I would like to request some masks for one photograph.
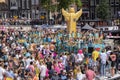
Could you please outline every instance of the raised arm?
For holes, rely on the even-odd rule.
[[[66,20],[68,21],[69,19],[69,13],[62,8],[62,13]]]
[[[80,9],[76,14],[76,19],[77,21],[82,14],[82,9]]]

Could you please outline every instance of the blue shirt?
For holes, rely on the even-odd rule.
[[[25,54],[26,57],[30,57],[32,55],[28,52],[26,53]]]
[[[61,80],[67,80],[67,79],[66,75],[61,75]]]

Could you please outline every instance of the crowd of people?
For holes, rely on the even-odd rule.
[[[106,47],[106,46],[104,42],[104,35],[102,31],[82,31],[78,30],[75,35],[75,33],[70,34],[66,31],[61,29],[60,30],[50,29],[31,29],[29,32],[28,30],[24,31],[12,29],[8,29],[5,31],[1,31],[0,34],[0,80],[93,80],[99,76],[104,79],[101,80],[103,80],[107,77],[114,76],[120,69],[120,64],[119,66],[120,58],[119,60],[120,56],[119,50],[120,52],[120,46],[115,46],[114,50],[110,47]],[[110,76],[107,76],[106,72],[110,73]]]
[[[0,19],[0,25],[9,25],[7,26],[12,25],[30,25],[31,21],[29,18],[29,20],[27,19]]]

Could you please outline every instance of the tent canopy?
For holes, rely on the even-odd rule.
[[[95,29],[89,25],[87,24],[86,23],[84,27],[82,27],[82,29],[89,30],[97,30]]]

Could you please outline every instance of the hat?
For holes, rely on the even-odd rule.
[[[78,53],[81,54],[84,52],[82,50],[78,50]]]
[[[100,51],[100,48],[95,48],[96,51]]]

